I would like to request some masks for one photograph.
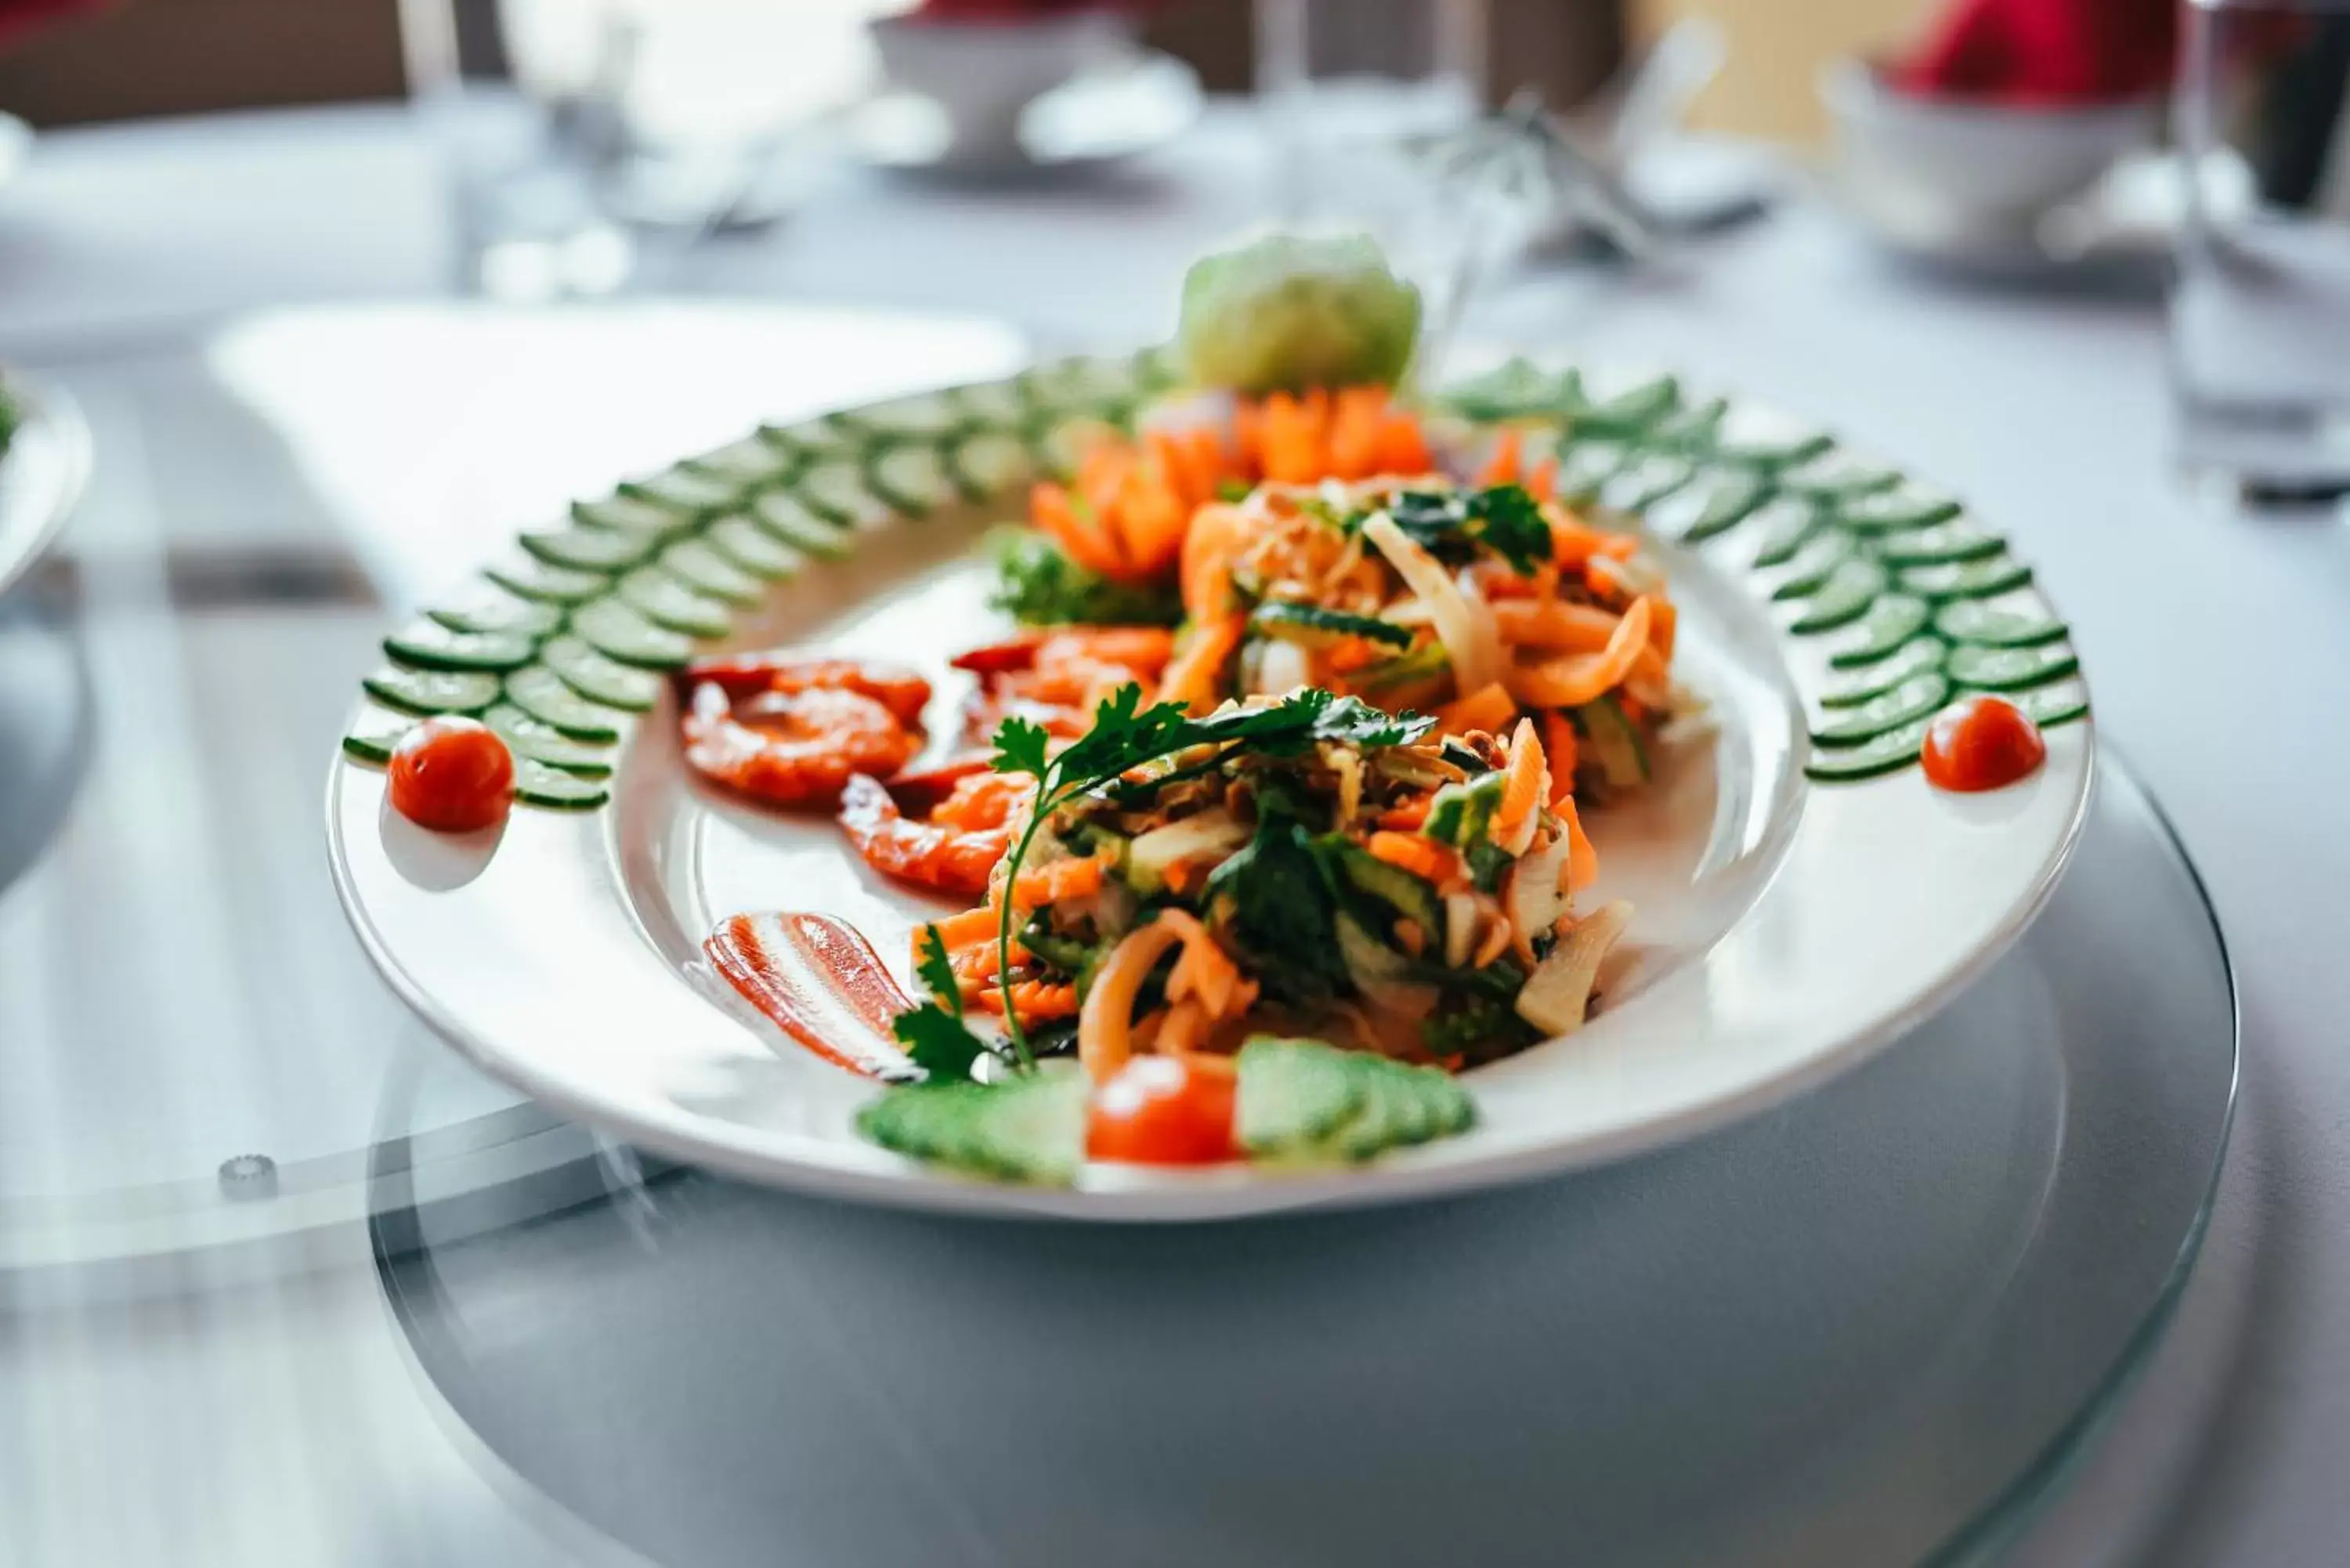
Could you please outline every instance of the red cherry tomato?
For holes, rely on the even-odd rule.
[[[1135,1058],[1096,1094],[1089,1116],[1087,1152],[1092,1158],[1129,1163],[1166,1165],[1217,1163],[1238,1157],[1233,1142],[1235,1078],[1229,1064],[1220,1060],[1147,1055]]]
[[[480,722],[469,718],[437,717],[415,725],[395,748],[390,764],[390,798],[394,808],[418,825],[439,831],[465,832],[495,826],[507,812],[514,788],[514,763],[504,741]]]
[[[2039,768],[2046,754],[2046,744],[2035,722],[2012,702],[1995,696],[1981,695],[1966,698],[1943,710],[1929,724],[1921,753],[1925,774],[1931,784],[1954,793],[1996,790],[2025,778]]]

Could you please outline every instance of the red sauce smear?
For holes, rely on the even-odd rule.
[[[733,916],[702,944],[713,965],[734,989],[795,1042],[827,1061],[867,1076],[896,1076],[910,1071],[911,1063],[895,1043],[891,1021],[913,1005],[865,937],[846,922],[823,914],[785,913]]]
[[[1968,793],[1996,790],[2032,775],[2043,763],[2047,746],[2036,723],[2013,703],[1997,696],[1977,695],[1955,702],[1937,715],[1929,727],[1922,749],[1923,769],[1929,783],[1948,791]]]

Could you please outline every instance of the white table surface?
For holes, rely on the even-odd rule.
[[[2191,497],[2168,461],[2161,314],[2155,304],[1955,289],[1883,264],[1824,213],[1796,205],[1763,226],[1691,254],[1671,275],[1630,279],[1585,272],[1526,282],[1493,304],[1480,335],[1679,365],[1762,392],[1950,483],[2020,538],[2074,624],[2104,724],[2175,818],[2222,913],[2245,991],[2245,1087],[2237,1138],[2201,1268],[2147,1382],[2023,1551],[2033,1568],[2117,1562],[2262,1568],[2344,1560],[2350,1412],[2350,967],[2340,953],[2350,846],[2338,810],[2350,684],[2350,535],[2334,516],[2249,517]],[[20,182],[0,192],[0,357],[63,368],[137,349],[255,308],[296,302],[433,296],[448,275],[432,169],[394,110],[364,108],[120,127],[47,136]],[[1053,347],[1127,346],[1164,331],[1185,258],[1263,210],[1243,141],[1225,125],[1087,191],[945,194],[843,172],[782,229],[660,265],[654,283],[709,292],[999,314]]]

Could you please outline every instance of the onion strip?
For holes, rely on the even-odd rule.
[[[1360,530],[1420,599],[1428,605],[1440,640],[1445,648],[1461,693],[1475,692],[1500,677],[1503,659],[1500,632],[1490,607],[1473,587],[1457,580],[1431,555],[1405,534],[1390,515],[1379,511],[1366,517]]]

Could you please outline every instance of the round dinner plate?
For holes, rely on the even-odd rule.
[[[421,831],[387,808],[382,774],[347,755],[331,771],[327,821],[336,880],[362,942],[400,995],[471,1058],[530,1095],[661,1153],[778,1186],[910,1207],[1130,1220],[1200,1219],[1415,1198],[1511,1181],[1623,1157],[1744,1116],[1839,1072],[1929,1013],[2009,945],[2049,896],[2081,830],[2094,769],[2086,698],[2057,618],[2003,541],[1947,495],[1761,406],[1697,396],[1675,378],[1558,374],[1518,363],[1457,390],[1464,440],[1495,420],[1572,410],[1566,469],[1600,505],[1648,525],[1679,609],[1675,672],[1705,703],[1707,722],[1662,751],[1649,789],[1588,819],[1603,866],[1598,898],[1626,897],[1638,909],[1628,941],[1603,975],[1604,1007],[1582,1031],[1467,1075],[1479,1121],[1467,1135],[1351,1168],[1278,1173],[1240,1165],[1188,1172],[1092,1164],[1071,1189],[984,1184],[938,1174],[860,1141],[851,1124],[877,1087],[790,1044],[710,973],[700,942],[737,912],[795,909],[847,918],[906,976],[911,930],[942,906],[882,881],[849,851],[828,820],[761,814],[701,788],[681,762],[671,700],[619,727],[606,805],[568,814],[517,808],[500,833],[451,838]],[[741,448],[683,465],[740,492],[723,507],[683,481],[625,486],[621,501],[701,496],[694,529],[713,536],[769,488],[842,515],[839,559],[812,563],[739,615],[719,647],[797,643],[919,663],[939,681],[934,732],[963,695],[945,660],[1003,632],[972,549],[979,524],[1012,507],[962,504],[921,478],[981,438],[1000,456],[999,410],[1048,457],[1066,421],[1124,414],[1152,389],[1155,359],[1047,366],[1014,382],[874,407],[765,438],[806,461],[761,479]],[[1914,764],[1918,732],[1959,681],[2005,686],[2050,723],[2045,766],[2021,784],[1977,797],[1934,790]],[[353,732],[381,737],[392,714],[361,711]]]
[[[5,377],[5,391],[17,409],[18,423],[0,458],[0,593],[5,593],[42,558],[68,516],[86,483],[89,462],[88,431],[78,408],[62,391],[12,370]]]

